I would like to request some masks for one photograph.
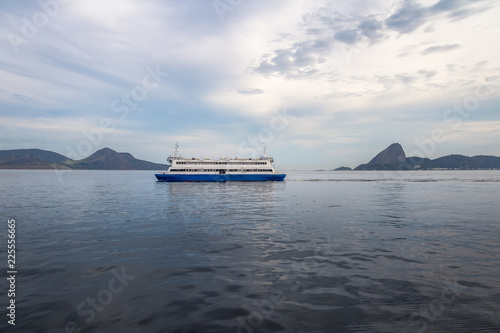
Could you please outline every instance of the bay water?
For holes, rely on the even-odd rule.
[[[285,182],[247,183],[158,183],[152,171],[92,171],[0,170],[0,246],[2,275],[7,277],[7,221],[16,220],[16,326],[8,324],[9,284],[4,277],[0,284],[1,332],[355,332],[500,332],[500,171],[337,172],[329,171],[289,171]]]

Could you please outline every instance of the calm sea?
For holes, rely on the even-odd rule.
[[[356,172],[289,172],[285,182],[273,183],[157,183],[152,171],[80,171],[0,170],[1,265],[0,302],[2,309],[0,332],[246,332],[500,332],[500,171]],[[16,220],[16,326],[8,324],[7,242],[7,222],[10,218]]]

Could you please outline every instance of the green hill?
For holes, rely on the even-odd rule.
[[[104,148],[84,159],[76,161],[62,155],[54,152],[37,149],[28,149],[4,150],[0,151],[0,169],[77,169],[100,170],[164,170],[168,169],[168,165],[154,163],[134,158],[130,153],[119,153],[109,148]]]
[[[57,153],[39,149],[17,149],[15,150],[0,150],[0,169],[67,169],[66,162],[73,161],[67,157]]]

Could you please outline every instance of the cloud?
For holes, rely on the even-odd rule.
[[[31,97],[25,95],[19,94],[13,94],[12,96],[18,100],[19,100],[26,103],[35,103],[35,99],[34,101]]]
[[[322,34],[323,30],[318,28],[308,28],[310,29],[306,29],[306,34],[308,35],[312,35],[317,36],[321,34]]]
[[[411,84],[416,81],[416,77],[410,75],[405,73],[406,74],[399,74],[395,75],[395,78],[399,80],[404,84]]]
[[[430,11],[435,12],[448,11],[457,9],[464,5],[470,1],[464,0],[440,0],[439,2],[429,8]]]
[[[241,89],[236,91],[240,94],[246,95],[250,95],[263,94],[264,92],[264,90],[256,88],[250,88],[246,89]]]
[[[410,0],[406,0],[401,8],[388,18],[385,22],[390,29],[395,30],[401,33],[409,33],[415,30],[426,22],[427,17],[428,13],[424,7],[414,1]]]
[[[424,33],[430,33],[435,31],[435,27],[433,25],[429,25],[431,26],[426,27],[424,31]]]
[[[61,117],[57,118],[51,117],[38,117],[30,119],[14,116],[16,117],[0,117],[0,126],[18,130],[22,129],[37,130],[49,131],[61,133],[71,133],[89,131],[98,127],[93,121],[93,119],[83,118],[79,118]],[[108,128],[99,128],[103,133],[121,132],[130,134],[130,132],[122,130],[120,131],[112,127]]]
[[[485,81],[488,82],[493,82],[500,81],[500,75],[492,75],[494,76],[489,76],[485,78]]]
[[[475,68],[480,68],[485,66],[489,64],[489,61],[485,60],[484,61],[478,62],[475,66]]]
[[[461,10],[471,16],[478,13],[478,8],[482,11],[490,9],[489,0],[442,0],[432,5],[425,6],[414,0],[404,0],[396,9],[384,9],[378,8],[371,11],[366,15],[347,16],[334,9],[324,7],[304,15],[300,27],[302,34],[296,33],[278,41],[280,46],[261,58],[257,65],[253,68],[255,72],[268,76],[273,75],[281,76],[287,79],[307,79],[330,76],[326,73],[325,68],[331,68],[332,58],[344,57],[349,63],[352,55],[387,40],[394,31],[400,34],[409,34],[427,24],[425,32],[435,32],[434,21],[455,19]],[[423,51],[421,55],[427,55],[433,53],[450,51],[459,48],[460,44],[448,44],[440,46],[431,46]],[[284,46],[283,40],[300,39],[289,46]],[[330,66],[321,66],[329,61]]]
[[[447,63],[446,68],[449,72],[455,72],[456,70],[457,65],[455,64],[448,64]]]
[[[330,53],[334,46],[333,39],[330,37],[295,43],[288,49],[279,49],[275,50],[273,55],[265,57],[255,69],[254,67],[255,72],[266,75],[276,74],[291,79],[301,79],[316,76],[319,72],[317,67],[324,63],[324,57]]]
[[[274,50],[269,54],[264,55],[260,61],[258,66],[254,67],[254,71],[267,76],[272,75],[282,76],[289,79],[304,79],[321,76],[328,76],[333,73],[326,73],[323,69],[334,51],[344,52],[348,51],[349,47],[357,47],[356,45],[362,41],[367,41],[370,45],[386,38],[381,23],[372,17],[366,17],[359,19],[351,19],[348,26],[340,25],[336,19],[340,17],[336,14],[322,13],[311,14],[306,20],[304,32],[306,38],[300,41],[294,43],[288,47],[281,47]],[[308,28],[308,25],[316,25],[321,24],[321,27]],[[345,21],[348,19],[342,16],[341,21]]]
[[[419,69],[418,74],[420,74],[426,78],[429,79],[433,77],[437,74],[437,71],[432,70],[420,70]]]
[[[353,44],[357,42],[358,38],[358,33],[356,30],[352,30],[348,29],[350,30],[343,30],[335,33],[334,35],[334,39],[343,42],[347,44]]]
[[[384,39],[386,35],[383,31],[384,27],[380,21],[371,17],[367,17],[361,21],[358,28],[361,34],[365,36],[369,39],[371,43]]]
[[[446,52],[455,50],[461,47],[461,45],[459,44],[449,44],[445,45],[437,46],[432,46],[427,48],[420,53],[425,56],[426,55],[433,53]]]
[[[322,95],[315,97],[321,100],[333,99],[342,98],[356,98],[361,97],[364,95],[360,92],[333,92],[333,93]]]
[[[453,20],[456,20],[478,14],[492,8],[487,0],[442,0],[431,6],[425,7],[413,0],[405,0],[397,11],[385,20],[387,27],[402,34],[411,33],[426,23],[432,18],[439,14],[448,13],[447,17]]]

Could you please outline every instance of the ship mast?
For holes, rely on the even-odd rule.
[[[174,152],[174,157],[178,157],[178,150],[179,144],[178,146],[178,141],[177,141],[174,147],[175,147]]]
[[[263,145],[263,155],[260,157],[263,159],[269,160],[272,164],[274,162],[274,158],[272,156],[268,156],[266,151],[267,149],[267,147],[264,142]]]
[[[179,157],[178,153],[178,149],[179,145],[178,146],[178,141],[177,141],[174,147],[175,147],[174,151],[174,155],[173,156],[171,155],[167,158],[167,162],[171,164],[173,164],[173,160],[178,158]]]

